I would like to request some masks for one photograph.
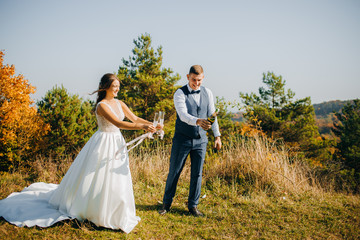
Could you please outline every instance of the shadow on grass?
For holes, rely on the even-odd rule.
[[[154,211],[158,212],[161,208],[161,205],[157,204],[151,205],[145,205],[137,204],[136,206],[136,210],[143,211]],[[182,208],[175,207],[171,207],[170,212],[166,214],[169,214],[182,216],[186,215],[190,215],[188,211]]]
[[[56,223],[48,227],[32,226],[34,227],[23,227],[26,228],[31,228],[39,230],[55,228],[60,227],[67,227],[75,229],[86,229],[89,231],[106,231],[113,232],[124,233],[122,230],[118,229],[118,230],[102,227],[97,226],[93,223],[87,220],[81,221],[77,219],[68,219]],[[12,225],[16,228],[16,225],[11,224],[2,217],[0,217],[0,226],[1,226],[7,223]]]

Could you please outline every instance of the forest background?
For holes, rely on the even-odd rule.
[[[239,101],[229,103],[220,97],[216,97],[216,107],[220,110],[218,117],[224,149],[218,156],[212,151],[213,137],[210,130],[209,135],[208,159],[217,159],[214,164],[222,158],[227,167],[218,164],[210,174],[220,177],[231,186],[243,189],[235,194],[244,194],[250,192],[269,192],[269,188],[276,197],[279,192],[302,193],[301,187],[305,181],[308,187],[316,187],[322,191],[356,196],[359,192],[360,176],[360,101],[356,99],[347,101],[336,101],[313,105],[310,98],[295,99],[295,93],[286,87],[286,82],[281,75],[269,71],[263,73],[258,93],[239,93]],[[0,95],[0,170],[4,176],[26,173],[29,180],[36,180],[46,172],[47,166],[53,166],[51,174],[57,175],[56,182],[60,181],[68,165],[64,166],[65,158],[70,165],[78,152],[97,129],[94,111],[94,101],[81,99],[77,94],[71,94],[62,86],[56,86],[47,92],[41,100],[34,102],[30,97],[36,90],[24,76],[15,74],[15,66],[4,63],[4,52],[1,50]],[[132,152],[135,156],[157,149],[169,150],[173,133],[176,116],[172,98],[175,91],[179,88],[178,83],[180,76],[171,69],[162,67],[163,54],[161,46],[154,48],[151,44],[151,35],[142,33],[133,43],[132,55],[123,59],[116,73],[121,82],[121,86],[118,97],[126,102],[135,114],[146,119],[152,119],[156,111],[166,111],[164,140],[156,139],[146,142]],[[263,145],[258,152],[267,149],[271,146],[276,149],[275,154],[281,152],[285,160],[279,164],[279,169],[269,168],[280,175],[282,179],[289,179],[293,187],[279,187],[278,183],[264,179],[266,169],[260,169],[257,176],[245,171],[242,164],[231,164],[230,171],[227,155],[237,153],[231,158],[242,159],[241,154],[235,146],[243,144],[259,143]],[[286,165],[291,169],[298,169],[300,165],[304,176],[301,180],[290,179],[285,170]],[[127,141],[143,133],[140,131],[122,131]],[[274,152],[268,152],[262,159],[268,165]],[[240,110],[237,114],[231,113],[230,108]],[[147,176],[137,176],[144,180]],[[344,235],[352,236],[351,232]]]

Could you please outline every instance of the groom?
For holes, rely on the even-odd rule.
[[[211,125],[206,118],[215,112],[215,106],[212,92],[207,88],[201,86],[204,77],[203,68],[199,65],[195,65],[190,68],[189,74],[187,76],[188,84],[177,90],[174,95],[174,102],[177,115],[170,160],[170,166],[166,184],[162,208],[158,211],[161,215],[166,214],[170,209],[176,190],[178,180],[188,155],[190,154],[191,164],[191,174],[190,187],[188,201],[188,208],[190,213],[195,216],[204,216],[197,208],[201,190],[202,170],[205,157],[208,140],[205,132],[211,127],[215,137],[215,148],[219,150],[221,147],[221,142],[219,128],[217,120]]]

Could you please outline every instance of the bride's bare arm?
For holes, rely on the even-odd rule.
[[[134,123],[151,124],[152,124],[152,123],[146,120],[135,115],[128,107],[125,103],[119,100],[120,103],[122,107],[122,109],[125,115],[128,119]]]
[[[120,121],[116,115],[111,111],[109,107],[104,104],[99,104],[97,108],[97,114],[102,116],[106,118],[109,121],[116,126],[121,129],[132,130],[138,130],[142,129],[147,131],[154,132],[156,131],[155,127],[149,122],[148,121],[144,122],[132,122],[132,123],[124,121]]]

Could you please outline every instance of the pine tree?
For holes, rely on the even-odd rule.
[[[240,96],[246,108],[245,116],[251,124],[255,125],[259,123],[262,130],[270,137],[277,139],[283,139],[285,143],[289,145],[309,158],[321,158],[326,159],[328,156],[327,151],[321,151],[329,146],[329,143],[324,143],[319,134],[316,124],[314,110],[309,97],[297,100],[293,100],[295,93],[289,89],[286,92],[285,87],[286,82],[281,75],[277,76],[271,72],[263,73],[263,82],[267,86],[259,88],[259,96],[254,93],[248,94],[240,93]]]
[[[156,51],[151,45],[151,36],[148,34],[142,34],[141,36],[134,40],[135,47],[132,51],[133,54],[128,60],[122,59],[122,64],[119,68],[118,73],[118,77],[121,82],[120,90],[117,97],[125,102],[137,116],[151,121],[156,111],[166,111],[165,119],[174,122],[176,114],[173,102],[173,95],[179,86],[174,85],[179,81],[180,77],[179,74],[174,74],[170,68],[162,68],[163,53],[161,45]],[[165,130],[169,130],[171,125],[167,124]]]
[[[341,158],[342,158],[345,165],[348,169],[354,169],[356,173],[360,174],[360,100],[357,99],[352,102],[354,103],[349,103],[343,107],[341,112],[336,113],[337,121],[334,122],[333,132],[341,139],[337,146]]]
[[[69,154],[74,154],[85,144],[95,131],[97,127],[95,115],[92,113],[93,107],[93,103],[89,101],[84,101],[77,95],[70,95],[63,86],[59,87],[55,86],[52,90],[48,91],[45,96],[41,101],[37,102],[39,112],[47,124],[48,123],[51,127],[51,131],[46,135],[47,143],[47,151],[43,154],[55,153],[60,155],[64,153]]]

